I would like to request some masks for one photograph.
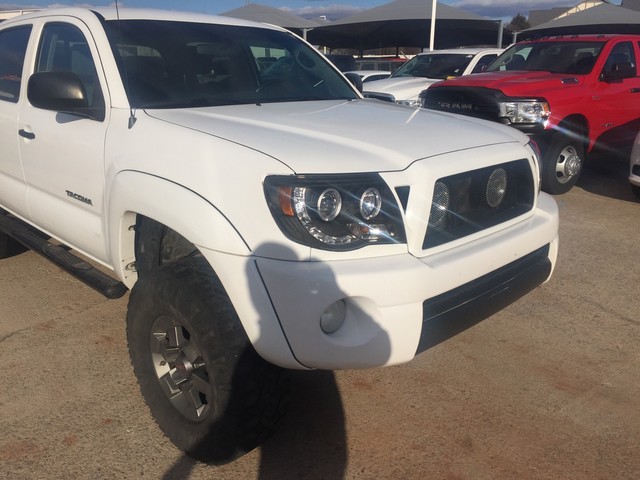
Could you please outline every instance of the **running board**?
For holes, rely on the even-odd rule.
[[[19,220],[0,210],[0,229],[20,243],[49,260],[84,283],[100,293],[108,299],[114,299],[121,298],[128,290],[124,284],[92,266],[92,265],[72,253],[65,247],[51,243]]]

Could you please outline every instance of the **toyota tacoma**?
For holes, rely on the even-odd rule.
[[[358,90],[313,47],[284,29],[223,17],[149,10],[68,8],[44,10],[2,22],[0,32],[0,258],[15,253],[17,244],[29,246],[111,299],[128,295],[127,338],[132,365],[144,398],[159,426],[175,445],[201,461],[226,462],[258,445],[277,425],[286,401],[286,369],[356,369],[398,364],[503,307],[549,279],[558,251],[558,213],[554,198],[540,192],[537,152],[524,134],[494,123],[363,99]]]

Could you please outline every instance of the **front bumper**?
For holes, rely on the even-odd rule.
[[[326,262],[294,262],[257,257],[256,265],[279,324],[294,357],[303,367],[326,369],[368,368],[401,363],[411,360],[416,354],[450,335],[445,335],[447,330],[452,334],[484,318],[515,300],[549,278],[556,261],[558,244],[558,214],[555,200],[542,193],[534,215],[526,220],[478,240],[420,259],[408,253],[384,257]],[[341,328],[330,334],[323,333],[319,319],[329,306],[343,300],[346,305],[346,317]]]
[[[550,245],[546,245],[524,257],[468,283],[424,302],[423,326],[417,353],[421,353],[496,313],[520,298],[548,279],[551,274],[553,266],[549,258]]]

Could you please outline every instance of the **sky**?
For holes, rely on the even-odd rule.
[[[558,7],[572,7],[579,3],[580,0],[437,0],[442,3],[493,19],[503,19],[508,22],[519,13],[527,16],[531,9],[544,9]],[[391,0],[346,0],[339,2],[332,0],[261,0],[250,2],[283,9],[297,15],[309,18],[325,15],[330,19],[351,14],[389,2]],[[249,2],[245,0],[118,0],[119,7],[141,7],[196,11],[203,13],[216,14],[221,13],[244,6]],[[113,5],[114,0],[90,0],[86,2],[78,0],[5,0],[0,0],[0,8],[9,9],[16,9],[39,8],[50,6],[102,6]],[[616,0],[612,3],[620,3],[620,0]]]

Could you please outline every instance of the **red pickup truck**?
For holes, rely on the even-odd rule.
[[[423,107],[493,120],[516,128],[530,135],[538,145],[542,154],[542,188],[549,193],[556,194],[567,192],[577,181],[583,166],[585,154],[597,148],[607,148],[618,154],[631,146],[640,122],[640,79],[638,75],[637,60],[640,56],[640,35],[577,35],[568,37],[551,37],[517,43],[504,52],[481,74],[456,78],[435,84],[421,94]]]

